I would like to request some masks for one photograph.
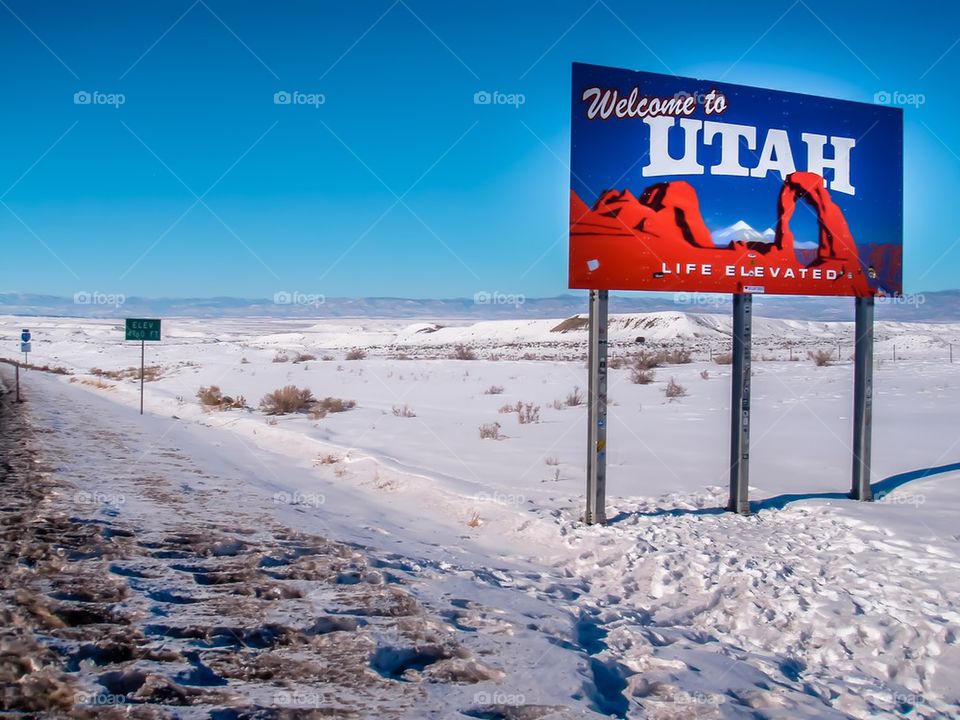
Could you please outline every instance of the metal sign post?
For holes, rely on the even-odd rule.
[[[587,475],[587,502],[584,520],[587,524],[606,524],[605,501],[606,469],[607,402],[608,300],[608,290],[589,290],[588,359],[588,452]]]
[[[732,392],[731,409],[730,493],[727,509],[740,514],[749,514],[749,454],[752,306],[752,294],[734,294],[733,300]]]
[[[140,414],[143,415],[144,380],[145,370],[145,341],[141,340],[141,364],[140,387]]]
[[[145,341],[161,341],[161,319],[125,319],[125,340],[139,340],[141,344],[140,402],[140,414],[143,415],[144,390],[145,362]]]
[[[874,297],[856,297],[855,302],[855,357],[854,402],[853,465],[851,498],[868,502],[873,500],[871,485],[872,396],[873,385],[874,305]]]

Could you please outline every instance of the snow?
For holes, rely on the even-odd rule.
[[[610,317],[611,353],[615,356],[660,346],[689,348],[694,362],[658,368],[652,385],[633,385],[627,367],[610,370],[607,528],[582,526],[587,412],[563,403],[574,387],[585,388],[585,327],[556,331],[563,318],[454,324],[360,319],[328,321],[166,320],[164,342],[147,345],[147,362],[164,368],[161,379],[146,384],[146,416],[138,416],[138,382],[100,379],[105,389],[88,384],[92,367],[113,371],[138,364],[140,347],[123,341],[119,322],[31,317],[36,363],[66,366],[75,376],[24,372],[25,391],[38,421],[66,428],[84,424],[120,429],[148,455],[167,448],[216,481],[219,512],[266,519],[363,548],[377,560],[404,566],[410,592],[475,656],[504,675],[470,685],[426,684],[426,699],[410,717],[446,717],[495,699],[520,717],[518,706],[566,707],[549,717],[845,718],[955,716],[960,710],[960,529],[958,523],[960,364],[948,364],[948,344],[960,341],[960,324],[877,323],[873,471],[879,501],[860,504],[846,499],[851,467],[852,324],[755,318],[751,470],[752,517],[725,514],[731,368],[709,360],[729,348],[728,316],[664,312]],[[194,397],[199,386],[214,384],[255,406],[263,394],[290,383],[358,403],[354,409],[315,420],[306,415],[269,418],[256,410],[204,411]],[[121,519],[143,517],[139,488],[94,447],[76,442],[74,464],[84,466],[81,491],[132,498],[112,511]],[[541,423],[523,424],[501,407],[523,401],[541,406]],[[0,344],[14,349],[22,319],[1,317]],[[806,356],[808,350],[838,350],[841,359],[818,368]],[[688,397],[667,402],[662,387],[672,377],[688,389]],[[278,353],[306,352],[332,360],[273,362]],[[500,422],[503,440],[480,440],[479,424]],[[452,360],[457,344],[474,349],[480,360]],[[344,359],[353,346],[368,350],[363,360]],[[406,405],[415,417],[393,413]]]

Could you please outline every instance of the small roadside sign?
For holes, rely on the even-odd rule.
[[[32,343],[28,341],[24,342],[21,342],[21,352],[25,354],[32,352]]]
[[[30,329],[24,328],[21,332],[21,343],[28,343],[32,340],[32,335]]]
[[[127,318],[125,322],[125,339],[137,341],[161,341],[161,319],[131,319]]]
[[[140,414],[143,415],[144,380],[145,368],[145,341],[157,342],[161,340],[161,319],[126,318],[125,323],[125,340],[141,341],[140,394]]]

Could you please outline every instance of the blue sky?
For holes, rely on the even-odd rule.
[[[802,0],[781,2],[691,3],[677,16],[674,5],[605,1],[474,4],[409,0],[350,3],[178,1],[147,3],[0,0],[0,238],[0,289],[69,295],[81,290],[152,296],[270,296],[282,290],[338,296],[468,297],[480,291],[551,295],[565,292],[571,61],[701,77],[868,102],[885,90],[904,108],[904,291],[956,288],[960,254],[960,220],[953,195],[960,182],[960,101],[953,81],[960,69],[960,9],[936,2],[914,2],[907,16],[888,6]],[[479,91],[523,94],[523,105],[474,104]],[[274,94],[295,91],[303,104],[275,104]]]

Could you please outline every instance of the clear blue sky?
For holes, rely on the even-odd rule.
[[[339,296],[468,297],[479,291],[549,295],[565,292],[571,61],[580,61],[779,88],[869,102],[881,91],[923,95],[923,105],[905,107],[905,292],[960,287],[960,214],[954,197],[960,185],[960,94],[960,6],[916,0],[905,14],[898,3],[842,3],[818,0],[739,2],[650,3],[580,0],[576,2],[437,2],[424,0],[266,3],[178,0],[156,3],[0,0],[0,239],[0,289],[70,295],[80,290],[131,295],[268,297],[281,290]],[[476,91],[524,94],[521,107],[474,104]],[[277,91],[323,94],[323,105],[274,104]],[[74,103],[77,92],[102,93],[89,104]],[[120,93],[123,105],[96,104]]]

